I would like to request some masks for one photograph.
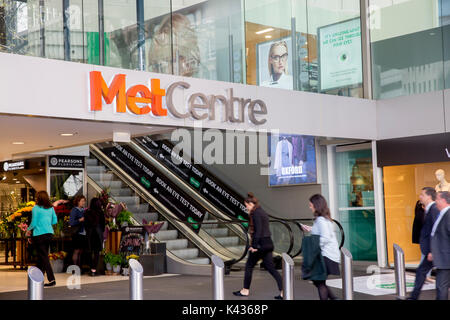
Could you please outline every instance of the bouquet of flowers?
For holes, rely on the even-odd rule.
[[[154,242],[155,238],[155,234],[159,232],[159,231],[162,227],[164,223],[165,222],[160,222],[160,223],[152,221],[148,222],[147,223],[146,219],[143,219],[143,226],[146,231],[146,235],[145,240],[147,242],[148,235],[150,235],[151,241]]]
[[[64,251],[58,251],[60,252],[52,253],[51,253],[48,255],[50,260],[56,260],[60,259],[63,260],[67,255],[68,254]]]

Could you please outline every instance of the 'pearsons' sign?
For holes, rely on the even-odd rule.
[[[128,112],[135,115],[144,116],[150,114],[157,117],[166,117],[169,111],[175,118],[183,119],[191,117],[196,120],[216,120],[216,108],[222,108],[224,116],[221,120],[225,122],[240,123],[244,122],[245,111],[247,112],[248,118],[254,125],[263,125],[267,120],[261,117],[267,114],[267,108],[265,104],[262,100],[256,100],[233,97],[233,88],[227,89],[227,95],[207,95],[199,92],[191,94],[187,100],[187,106],[175,106],[173,96],[175,91],[189,89],[191,84],[183,81],[178,81],[169,85],[167,89],[160,88],[160,79],[150,79],[150,85],[148,86],[141,84],[133,85],[127,89],[126,82],[126,74],[116,74],[108,87],[100,71],[91,71],[89,75],[90,93],[90,103],[89,110],[93,112],[102,112],[105,105],[113,105],[114,111],[119,114]],[[165,105],[163,105],[163,97],[165,97]]]

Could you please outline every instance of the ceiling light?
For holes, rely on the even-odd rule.
[[[25,143],[23,142],[12,142],[13,145],[22,145]]]
[[[269,39],[273,37],[271,35],[267,35],[266,34],[265,38]]]
[[[16,181],[16,184],[20,184],[21,182],[20,181]]]
[[[268,28],[266,29],[265,29],[255,32],[257,34],[261,34],[275,30],[272,28]]]
[[[17,181],[17,178],[13,178],[14,181]]]
[[[41,169],[38,170],[42,172],[43,170],[45,170],[41,168]]]
[[[59,135],[62,135],[60,136],[67,137],[75,135],[72,133],[63,133]]]
[[[6,180],[8,178],[5,176],[3,176],[2,180]]]

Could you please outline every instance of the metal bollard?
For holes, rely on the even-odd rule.
[[[223,260],[218,257],[214,255],[211,257],[212,265],[213,295],[213,299],[216,300],[224,300],[224,274],[225,268]]]
[[[345,248],[341,248],[341,253],[342,275],[343,300],[353,300],[353,282],[352,259],[352,254]]]
[[[400,246],[396,244],[393,245],[394,251],[394,258],[395,274],[396,290],[396,294],[398,299],[405,299],[406,297],[406,283],[405,266],[404,253]]]
[[[43,300],[44,278],[44,276],[41,270],[36,267],[33,266],[28,269],[27,273],[28,277],[28,300]]]
[[[129,262],[130,273],[129,277],[130,283],[129,281],[130,291],[130,300],[143,300],[143,268],[141,264],[136,260],[134,259],[130,259]]]
[[[283,284],[283,299],[286,300],[294,300],[294,262],[288,254],[284,253],[282,255],[282,262]]]

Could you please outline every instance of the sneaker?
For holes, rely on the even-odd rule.
[[[54,280],[46,284],[44,284],[44,287],[52,287],[56,285],[56,281]]]

